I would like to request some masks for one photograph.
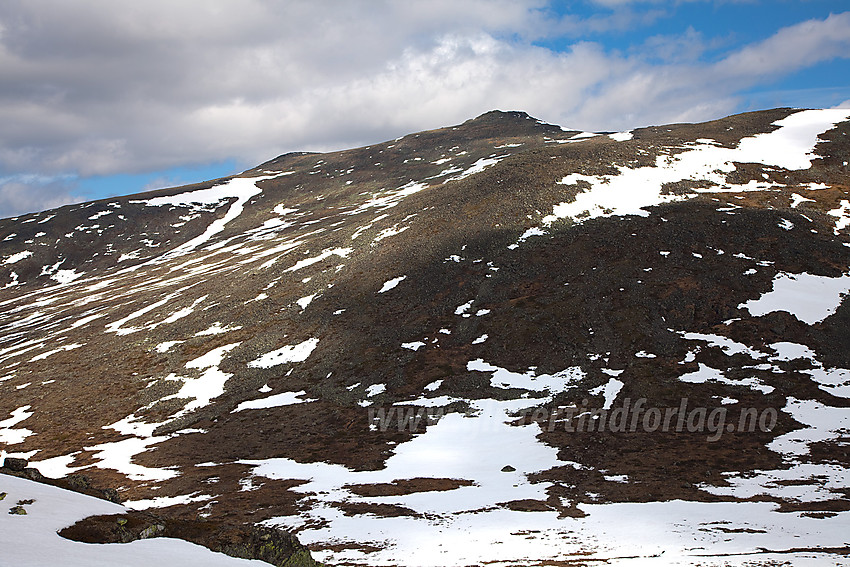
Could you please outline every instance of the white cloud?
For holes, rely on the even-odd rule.
[[[743,3],[752,2],[755,0],[668,0],[592,0],[593,3],[599,5],[611,8],[616,8],[624,6],[644,4],[682,4],[694,2],[701,2],[718,4],[729,3]]]
[[[0,216],[8,217],[38,210],[42,210],[83,201],[72,193],[72,187],[61,180],[51,181],[27,179],[25,177],[22,181],[6,179],[0,179]]]
[[[462,35],[485,33],[534,34],[541,2],[537,0],[408,3],[367,1],[342,3],[312,2],[212,2],[205,0],[130,2],[11,0],[0,5],[0,73],[4,78],[0,91],[0,166],[12,172],[34,167],[55,171],[78,169],[82,175],[111,173],[132,168],[167,167],[193,161],[225,158],[234,154],[246,160],[268,157],[280,148],[296,149],[298,145],[331,143],[310,132],[331,129],[324,123],[338,113],[325,102],[324,93],[338,92],[338,85],[356,85],[380,76],[409,50],[429,49],[446,30]]]
[[[817,63],[838,57],[848,57],[850,53],[850,11],[839,14],[832,14],[824,20],[811,20],[781,29],[771,37],[759,43],[747,46],[727,57],[717,65],[716,73],[726,79],[732,79],[771,76],[786,74]]]
[[[637,49],[622,53],[579,39],[561,53],[534,46],[532,40],[630,27],[657,16],[652,10],[631,11],[628,1],[604,0],[603,4],[619,8],[609,15],[552,17],[544,0],[436,0],[428,3],[363,0],[342,3],[202,0],[128,2],[34,0],[4,0],[0,8],[0,174],[73,172],[84,176],[162,170],[191,163],[237,160],[247,168],[285,151],[337,149],[385,140],[413,131],[457,123],[493,108],[524,110],[544,120],[583,129],[617,130],[653,123],[709,119],[736,110],[736,93],[767,76],[774,77],[850,52],[850,12],[799,24],[710,64],[699,61],[707,43],[697,32],[653,39]]]

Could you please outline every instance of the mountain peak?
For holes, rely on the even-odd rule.
[[[460,127],[473,128],[480,133],[483,130],[491,130],[499,135],[529,135],[552,132],[564,132],[560,126],[545,123],[535,118],[523,111],[513,111],[491,110],[464,122]]]
[[[504,121],[508,120],[513,121],[519,121],[532,120],[536,121],[537,120],[524,111],[513,111],[491,110],[467,121],[465,123],[480,122],[489,122]]]

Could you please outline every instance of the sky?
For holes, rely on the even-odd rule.
[[[740,112],[785,106],[808,108],[850,107],[850,3],[843,0],[216,0],[4,0],[0,5],[0,218],[90,200],[201,181],[238,173],[289,151],[330,151],[372,144],[417,131],[457,124],[491,110],[522,110],[541,120],[579,130],[616,131],[651,125],[709,120]]]

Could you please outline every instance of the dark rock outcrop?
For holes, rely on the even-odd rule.
[[[299,543],[293,535],[271,528],[255,526],[233,526],[221,521],[189,520],[168,518],[141,511],[132,511],[122,515],[103,515],[86,518],[60,531],[59,535],[65,538],[86,543],[123,543],[155,537],[167,537],[185,540],[234,557],[261,560],[279,567],[312,567],[321,565],[313,560],[308,549]]]

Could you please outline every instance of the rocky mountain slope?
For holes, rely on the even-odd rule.
[[[0,455],[23,457],[49,477],[83,472],[101,485],[115,487],[128,506],[174,517],[282,527],[295,533],[321,562],[358,565],[593,564],[607,560],[628,564],[850,564],[850,307],[842,302],[850,286],[850,110],[775,109],[699,124],[677,124],[606,135],[566,130],[515,112],[491,112],[457,126],[413,134],[383,144],[328,154],[288,153],[233,178],[72,206],[0,221]]]

